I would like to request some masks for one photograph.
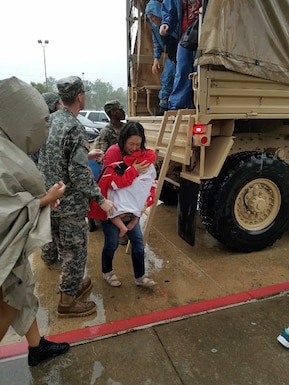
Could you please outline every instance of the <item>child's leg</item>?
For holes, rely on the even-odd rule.
[[[112,223],[117,227],[118,227],[120,231],[119,233],[119,237],[123,237],[126,233],[128,230],[128,229],[123,222],[121,218],[121,216],[117,216],[113,218],[110,218]]]
[[[139,217],[135,216],[134,216],[132,220],[126,225],[128,231],[132,230],[135,226],[137,223],[139,219]]]

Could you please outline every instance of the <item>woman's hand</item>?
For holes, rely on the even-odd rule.
[[[117,209],[116,205],[111,201],[107,199],[105,199],[105,201],[101,204],[100,205],[101,208],[106,212],[108,216],[111,216],[113,213],[115,209]]]
[[[140,163],[137,163],[137,159],[133,164],[132,166],[136,169],[139,174],[142,174],[146,172],[150,163],[149,163],[145,160]]]
[[[40,208],[41,208],[50,204],[52,209],[56,208],[59,204],[60,203],[59,198],[61,198],[65,191],[66,187],[64,183],[60,181],[54,185],[48,190],[46,194],[40,201]]]

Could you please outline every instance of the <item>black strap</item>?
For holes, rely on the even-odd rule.
[[[99,174],[96,180],[97,183],[99,183],[106,170],[110,167],[119,175],[123,175],[125,171],[128,167],[124,162],[120,162],[119,164],[115,165],[109,165],[103,168]]]

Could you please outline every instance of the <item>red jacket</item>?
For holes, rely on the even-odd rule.
[[[137,151],[131,155],[124,156],[123,162],[115,162],[111,164],[104,168],[99,177],[98,184],[104,197],[107,198],[108,194],[108,190],[113,182],[120,188],[126,187],[132,184],[134,179],[139,175],[136,169],[132,165],[137,159],[140,164],[143,160],[147,160],[151,165],[156,159],[156,155],[154,151],[150,149],[146,149],[145,151]],[[93,218],[101,220],[107,220],[107,215],[105,211],[101,209],[101,208],[96,201],[92,200],[90,204],[90,210],[87,215],[88,218]],[[149,196],[146,203],[148,207],[152,205],[154,201],[155,187],[153,187]]]

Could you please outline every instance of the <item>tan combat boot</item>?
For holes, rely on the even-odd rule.
[[[78,291],[75,296],[75,299],[78,300],[80,299],[90,292],[93,286],[91,279],[89,277],[85,277],[82,282],[80,289]]]
[[[94,302],[92,301],[80,301],[75,299],[75,296],[70,296],[62,292],[60,294],[60,300],[58,306],[58,315],[64,317],[78,317],[87,316],[92,314],[97,311],[96,310],[96,306]]]

